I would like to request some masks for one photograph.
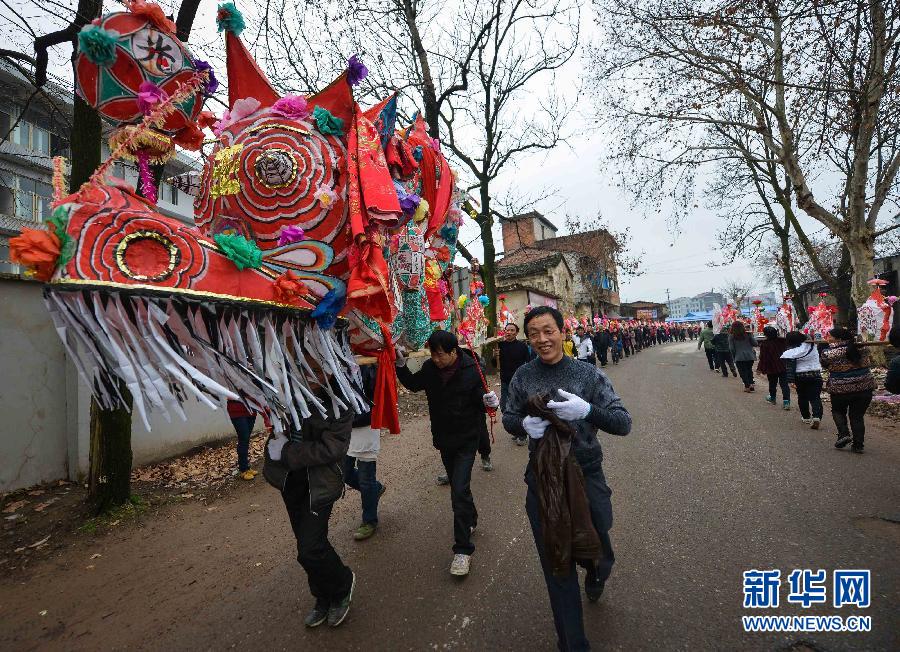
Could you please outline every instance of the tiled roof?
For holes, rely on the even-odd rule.
[[[496,266],[498,279],[511,278],[533,274],[557,265],[562,259],[562,254],[558,252],[547,251],[531,248],[522,248],[511,253],[499,261]]]
[[[497,290],[498,295],[506,292],[521,291],[527,291],[558,300],[562,298],[560,295],[537,288],[533,286],[517,283],[507,286],[498,286]]]

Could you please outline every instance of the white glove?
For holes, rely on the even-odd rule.
[[[543,437],[546,429],[551,423],[547,420],[539,417],[527,416],[522,420],[522,426],[530,438],[537,440]]]
[[[396,358],[395,361],[395,367],[405,367],[407,363],[407,353],[404,347],[398,345],[395,349]]]
[[[281,458],[283,446],[288,442],[288,438],[283,435],[279,435],[272,438],[268,441],[267,448],[269,456],[273,461],[279,461]]]
[[[574,394],[573,394],[559,388],[558,393],[566,400],[558,401],[549,401],[546,406],[553,411],[557,417],[565,421],[574,421],[584,419],[590,411],[591,406],[588,402]]]
[[[483,402],[486,407],[495,409],[499,407],[499,399],[494,391],[491,391],[483,395]]]

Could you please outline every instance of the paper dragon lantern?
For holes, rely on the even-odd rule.
[[[783,337],[789,332],[795,330],[796,324],[796,320],[790,294],[784,296],[783,304],[779,307],[775,320],[775,326],[778,331],[779,336]]]
[[[809,319],[801,331],[806,334],[814,340],[823,340],[828,333],[834,326],[833,317],[837,311],[837,307],[825,304],[824,299],[828,293],[819,293],[820,301],[818,305],[808,309],[809,315]]]
[[[126,3],[130,11],[108,14],[83,28],[78,37],[79,46],[75,64],[75,80],[78,93],[103,116],[118,127],[110,140],[110,147],[117,155],[137,161],[144,194],[155,204],[156,190],[150,170],[150,163],[163,163],[174,155],[176,144],[196,151],[204,139],[197,124],[205,94],[215,92],[217,83],[209,65],[195,58],[177,38],[175,25],[156,4],[134,0]],[[149,129],[138,129],[142,122],[148,122]]]
[[[764,327],[768,324],[769,320],[763,313],[761,306],[763,302],[758,299],[751,302],[754,306],[751,322],[752,332],[757,333],[762,333]]]
[[[873,279],[868,281],[872,288],[872,292],[866,301],[857,309],[858,331],[864,341],[877,341],[882,342],[886,341],[893,322],[893,304],[881,294],[881,286],[887,285],[887,281],[880,279]]]

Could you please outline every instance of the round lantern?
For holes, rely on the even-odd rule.
[[[150,15],[127,12],[110,13],[84,28],[79,36],[79,51],[75,65],[77,90],[86,102],[114,124],[135,124],[143,119],[138,96],[142,84],[149,81],[167,95],[173,95],[180,84],[190,82],[197,72],[197,66],[187,48],[162,24],[163,20]],[[161,126],[162,131],[173,134],[195,123],[203,104],[203,90],[200,89],[175,107]]]

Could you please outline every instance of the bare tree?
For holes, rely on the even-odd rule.
[[[596,14],[605,38],[605,48],[596,50],[598,90],[604,91],[602,107],[620,133],[617,158],[648,166],[646,171],[631,178],[633,189],[660,202],[668,191],[676,193],[675,209],[683,211],[692,201],[684,186],[692,186],[700,168],[693,154],[703,147],[710,129],[720,127],[738,130],[760,139],[789,182],[793,204],[823,225],[846,245],[852,270],[852,299],[860,304],[868,293],[867,279],[873,274],[874,240],[895,227],[881,217],[898,211],[897,173],[900,168],[898,133],[900,93],[900,7],[895,2],[851,0],[820,2],[810,0],[743,2],[724,0],[700,4],[687,0],[659,0],[654,3],[595,0]],[[717,153],[712,150],[702,164],[715,163]]]
[[[736,308],[740,311],[743,307],[743,303],[750,294],[752,290],[752,286],[748,283],[735,279],[729,279],[718,289],[726,298],[732,300]]]

